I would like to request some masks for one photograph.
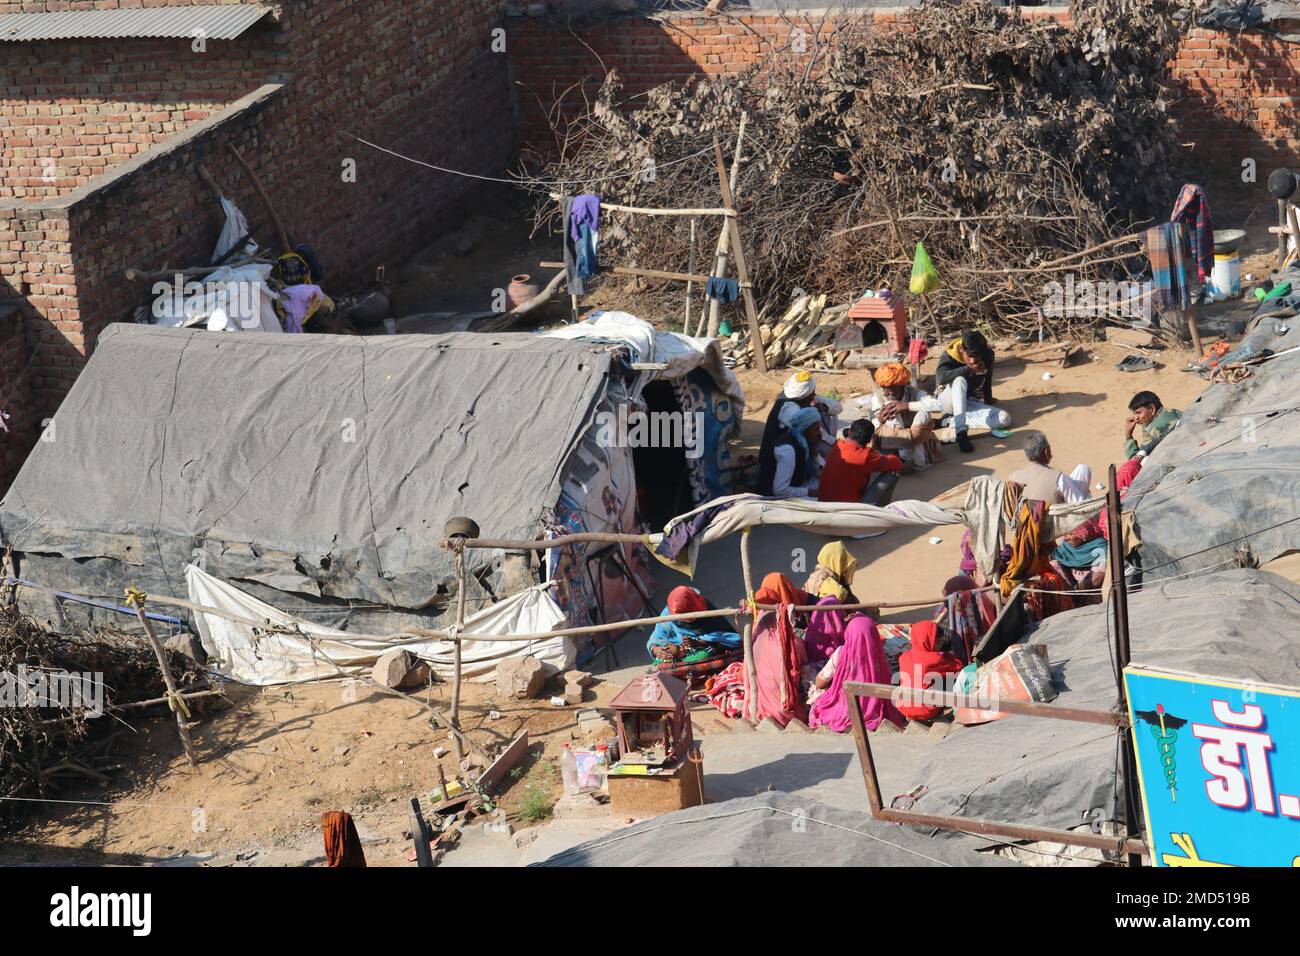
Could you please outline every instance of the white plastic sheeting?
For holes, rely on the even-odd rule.
[[[658,379],[679,379],[702,366],[714,380],[718,389],[743,404],[743,391],[734,373],[726,367],[718,340],[709,338],[695,338],[676,333],[656,330],[651,324],[629,313],[617,311],[598,311],[592,313],[583,321],[548,331],[544,335],[555,338],[616,342],[628,346],[635,362],[667,366],[665,368],[643,371],[638,383],[635,394],[649,382]]]
[[[232,250],[239,241],[249,235],[249,222],[234,202],[222,195],[220,202],[224,216],[224,223],[211,259],[212,262],[216,262]],[[255,242],[250,239],[245,240],[244,252],[251,254],[257,247]]]
[[[157,282],[154,287],[153,324],[166,327],[188,327],[207,323],[208,330],[283,332],[274,308],[274,297],[266,281],[272,270],[271,264],[256,263],[235,267],[220,267],[202,278],[187,281],[178,288],[175,280]]]
[[[446,640],[413,641],[396,634],[390,641],[365,637],[305,621],[265,603],[192,565],[186,566],[186,579],[190,601],[241,617],[299,629],[307,637],[265,631],[207,613],[195,612],[195,622],[211,668],[218,674],[243,684],[262,686],[338,677],[340,670],[349,675],[363,672],[384,652],[399,645],[429,664],[442,680],[453,677],[454,645]],[[548,585],[540,585],[518,593],[467,618],[462,634],[480,636],[540,633],[562,626],[565,616],[548,592]],[[577,653],[571,638],[557,637],[538,641],[476,641],[471,638],[462,641],[462,675],[472,680],[493,680],[496,666],[503,659],[527,654],[539,658],[551,673],[571,668]]]

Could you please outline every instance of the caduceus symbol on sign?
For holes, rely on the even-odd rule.
[[[1150,725],[1151,732],[1156,741],[1167,788],[1170,792],[1172,801],[1176,803],[1177,780],[1176,775],[1175,744],[1178,735],[1177,730],[1186,725],[1188,721],[1166,713],[1162,704],[1157,704],[1155,711],[1136,711],[1136,716]]]

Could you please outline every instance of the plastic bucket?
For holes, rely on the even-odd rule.
[[[1212,291],[1218,297],[1234,297],[1241,294],[1241,283],[1240,260],[1237,252],[1227,254],[1216,254],[1211,281]]]

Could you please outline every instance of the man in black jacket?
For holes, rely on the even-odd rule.
[[[966,431],[972,422],[976,427],[1007,428],[1011,423],[1010,414],[994,406],[992,387],[994,352],[981,332],[971,330],[949,343],[940,358],[936,371],[937,397],[935,410],[951,415],[958,446],[964,454],[974,450]]]

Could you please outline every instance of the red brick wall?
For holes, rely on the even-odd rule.
[[[193,124],[285,71],[275,29],[256,28],[237,41],[209,41],[205,52],[194,51],[189,40],[162,40],[11,43],[0,45],[0,62],[10,78],[0,91],[0,197],[33,198],[59,196]]]
[[[1183,97],[1175,109],[1186,141],[1193,144],[1194,156],[1238,168],[1244,158],[1256,159],[1258,180],[1263,181],[1269,169],[1277,165],[1300,166],[1300,130],[1296,123],[1300,101],[1300,47],[1256,33],[1223,33],[1199,29],[1191,31],[1177,57],[1175,75],[1181,81]]]

